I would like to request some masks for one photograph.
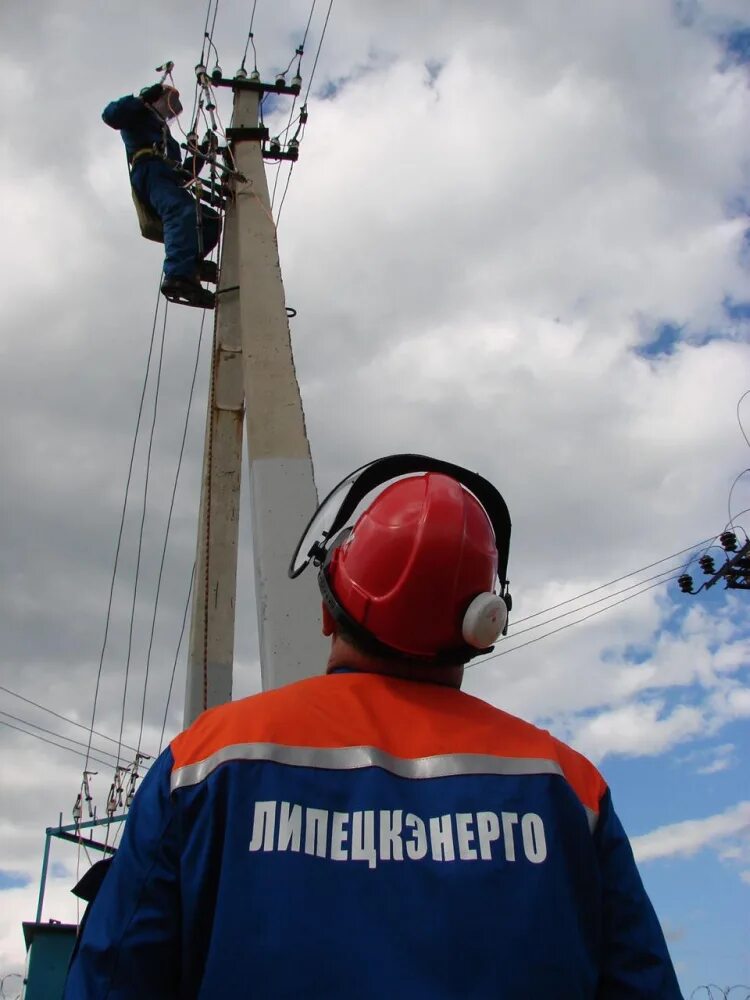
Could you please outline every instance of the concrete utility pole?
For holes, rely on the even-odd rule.
[[[274,225],[263,163],[262,141],[267,133],[258,127],[258,104],[263,91],[290,93],[294,90],[237,79],[221,81],[235,91],[233,125],[229,132],[237,171],[246,179],[233,182],[235,197],[227,206],[218,302],[217,331],[209,408],[185,709],[186,726],[204,709],[231,699],[239,490],[242,434],[241,419],[244,386],[257,615],[263,690],[321,672],[327,649],[320,631],[320,598],[312,574],[291,582],[286,573],[295,544],[317,504],[311,456],[294,364]]]
[[[233,203],[229,202],[225,217],[223,247],[206,425],[195,575],[193,591],[184,715],[186,728],[206,708],[231,700],[235,620],[236,577],[239,523],[244,402],[237,246],[237,215]]]

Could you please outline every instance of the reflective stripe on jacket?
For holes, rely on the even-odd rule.
[[[177,738],[151,769],[133,804],[119,852],[96,900],[70,974],[66,998],[85,998],[343,997],[624,999],[671,1000],[680,996],[665,942],[601,775],[588,761],[547,733],[452,688],[348,672],[318,677],[209,711]]]

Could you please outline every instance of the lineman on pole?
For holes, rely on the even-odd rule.
[[[602,776],[584,757],[542,730],[459,691],[465,662],[490,649],[504,630],[510,605],[507,575],[510,520],[504,500],[490,483],[465,469],[422,456],[400,455],[369,464],[338,485],[312,519],[289,569],[294,577],[312,560],[319,568],[324,632],[333,638],[326,674],[207,711],[162,754],[137,793],[120,848],[93,908],[67,983],[67,1000],[93,998],[390,997],[592,1000],[678,1000],[680,993],[665,942]],[[389,481],[353,526],[348,525],[361,500]]]
[[[182,112],[179,91],[169,84],[157,83],[141,90],[139,96],[128,95],[108,104],[101,115],[105,123],[120,132],[126,148],[132,192],[143,236],[165,244],[164,279],[160,290],[169,300],[205,308],[214,306],[214,295],[202,287],[201,281],[217,282],[217,264],[203,259],[215,248],[220,232],[220,219],[215,212],[204,206],[185,187],[196,177],[204,160],[199,149],[188,149],[184,170],[180,146],[170,133],[168,123]]]

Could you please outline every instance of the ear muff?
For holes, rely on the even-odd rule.
[[[504,631],[508,618],[508,608],[503,597],[493,593],[486,592],[478,595],[471,601],[464,615],[462,626],[462,635],[465,642],[470,646],[476,649],[484,650],[493,645]]]

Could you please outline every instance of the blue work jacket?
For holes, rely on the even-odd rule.
[[[68,978],[66,1000],[192,1000],[256,998],[470,998],[514,1000],[678,1000],[680,993],[665,942],[602,776],[586,759],[545,732],[453,688],[357,672],[314,678],[208,711],[172,743],[151,768],[133,803],[119,852],[94,903]]]
[[[172,136],[164,120],[148,105],[139,98],[132,95],[128,95],[109,103],[102,113],[102,120],[109,126],[119,131],[123,140],[129,162],[138,150],[151,147],[155,145],[164,153],[168,159],[179,165],[182,160],[180,145]]]

